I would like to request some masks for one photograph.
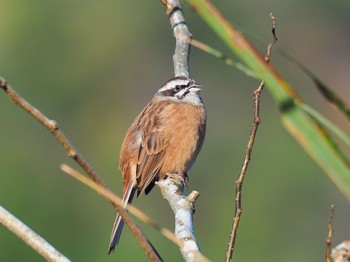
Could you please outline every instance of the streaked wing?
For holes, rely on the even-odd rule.
[[[144,192],[148,193],[153,186],[154,179],[158,174],[164,162],[165,149],[167,142],[163,134],[163,130],[162,125],[163,121],[160,120],[160,113],[163,107],[166,106],[166,103],[159,102],[156,106],[149,106],[139,120],[139,125],[143,127],[139,130],[142,132],[142,139],[139,150],[136,174],[137,182],[139,190],[138,195],[140,195]]]

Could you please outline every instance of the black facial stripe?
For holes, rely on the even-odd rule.
[[[177,92],[173,89],[167,89],[169,90],[165,90],[160,93],[164,96],[173,97],[174,97],[174,96],[176,93]]]
[[[181,96],[180,98],[179,96],[179,99],[183,99],[189,92],[189,90],[186,90]]]
[[[180,92],[185,89],[187,89],[191,86],[195,84],[195,82],[191,79],[187,77],[181,76],[177,77],[175,77],[168,80],[163,86],[167,85],[170,82],[176,82],[176,80],[188,80],[186,81],[180,81],[178,82],[182,82],[185,84],[180,84],[180,83],[170,89],[164,90],[159,92],[160,95],[167,97],[174,97]],[[177,97],[180,99],[181,99],[190,92],[188,90],[182,94],[181,97]]]
[[[174,89],[177,93],[178,92],[188,87],[190,85],[188,84],[186,85],[176,85]]]
[[[187,83],[189,84],[180,85],[176,85],[174,88],[162,91],[161,93],[163,96],[174,97],[175,97],[176,94],[184,89],[188,88],[191,84],[192,83]],[[186,92],[181,96],[183,97],[190,91]]]

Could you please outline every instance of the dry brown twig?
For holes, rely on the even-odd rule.
[[[331,245],[333,233],[333,229],[332,225],[333,223],[334,213],[335,205],[332,204],[330,208],[330,216],[329,220],[327,224],[328,228],[328,233],[326,241],[326,253],[325,258],[326,256],[326,262],[331,262]]]
[[[264,82],[262,81],[259,86],[254,92],[254,116],[253,125],[250,134],[244,158],[244,160],[239,177],[235,184],[236,184],[235,212],[234,217],[233,223],[227,250],[226,255],[226,262],[232,261],[232,257],[234,249],[239,224],[242,211],[242,207],[241,203],[242,199],[242,188],[246,172],[249,164],[258,127],[260,123],[260,96],[263,90],[264,86]],[[268,64],[270,60],[271,51],[273,46],[277,40],[276,33],[275,34],[276,22],[275,18],[271,12],[270,16],[272,20],[272,32],[273,38],[272,42],[268,45],[265,60]]]
[[[98,184],[71,167],[63,163],[60,167],[62,171],[76,179],[87,186],[91,188],[107,200],[112,203],[116,205],[121,205],[122,199],[111,191]],[[181,245],[181,244],[174,234],[168,229],[163,227],[147,215],[142,211],[134,206],[127,203],[126,211],[127,210],[136,217],[145,223],[150,225],[161,232],[164,236],[177,245]]]
[[[14,103],[22,108],[37,120],[53,134],[55,138],[59,141],[66,151],[69,157],[73,158],[83,169],[91,178],[96,183],[107,189],[109,188],[107,186],[100,177],[92,167],[75,148],[60,129],[56,121],[51,120],[36,108],[18,94],[4,79],[0,77],[0,88],[3,89]],[[147,238],[140,229],[133,221],[125,210],[119,205],[113,204],[115,209],[120,212],[123,218],[133,234],[138,241],[141,246],[152,261],[161,261],[157,253],[152,246]],[[23,238],[24,241],[28,241],[31,239]]]
[[[121,205],[122,201],[121,198],[116,195],[111,191],[98,184],[69,166],[65,164],[61,164],[61,170],[68,174],[82,183],[91,188],[107,200],[112,203],[116,205]],[[136,217],[145,223],[149,224],[156,229],[172,242],[179,246],[183,245],[174,234],[170,230],[166,228],[161,226],[155,221],[140,210],[132,205],[128,204],[125,210],[121,211],[124,212],[127,210]],[[125,220],[126,224],[129,222]]]
[[[66,151],[68,156],[76,161],[91,178],[97,183],[102,185],[107,188],[108,188],[101,178],[92,167],[75,148],[64,134],[60,129],[57,122],[48,118],[40,111],[19,95],[6,81],[6,80],[0,77],[0,88],[4,90],[12,101],[23,109],[38,121],[52,133],[61,144]]]

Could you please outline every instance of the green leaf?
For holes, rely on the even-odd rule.
[[[350,137],[337,126],[325,117],[309,106],[305,104],[303,104],[300,106],[302,110],[303,110],[309,115],[316,121],[321,125],[329,130],[349,146],[350,146]]]

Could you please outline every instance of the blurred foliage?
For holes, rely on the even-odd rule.
[[[121,193],[121,177],[117,169],[119,148],[128,125],[162,83],[172,76],[172,56],[175,43],[161,1],[75,1],[3,0],[0,4],[0,72],[20,94],[58,123],[70,140],[116,192]],[[335,203],[334,244],[350,237],[349,221],[350,212],[348,203],[335,186],[281,126],[276,106],[267,91],[262,94],[261,124],[243,191],[243,213],[234,258],[238,261],[296,261],[300,260],[317,261],[324,259],[329,205]],[[0,203],[73,261],[147,261],[146,257],[127,229],[123,234],[120,245],[113,255],[107,256],[108,240],[115,213],[108,203],[91,191],[61,172],[58,167],[63,161],[73,165],[52,135],[20,109],[11,103],[4,93],[0,93]],[[208,109],[208,129],[205,145],[190,175],[189,190],[195,189],[202,193],[196,204],[195,223],[197,237],[203,253],[215,262],[224,258],[234,209],[234,182],[239,173],[253,115],[252,93],[259,83],[238,71],[224,65],[221,61],[193,48],[191,55],[191,76],[204,86],[203,97]],[[212,1],[233,24],[237,24],[268,43],[271,38],[271,22],[268,13],[273,12],[277,19],[278,46],[291,54],[314,71],[346,101],[350,101],[349,83],[350,53],[349,17],[350,3],[343,0],[327,1],[323,0],[249,1]],[[322,98],[304,75],[277,53],[273,53],[271,62],[310,104],[346,130],[350,127]],[[0,227],[0,261],[41,261],[40,257],[4,228]],[[140,199],[134,203],[166,227],[173,228],[172,212],[155,188],[149,196]],[[184,5],[185,13],[190,30],[196,38],[223,51],[227,50],[191,9]],[[178,249],[147,225],[140,224],[166,261],[182,261]],[[256,43],[261,51],[265,51],[266,46]]]

